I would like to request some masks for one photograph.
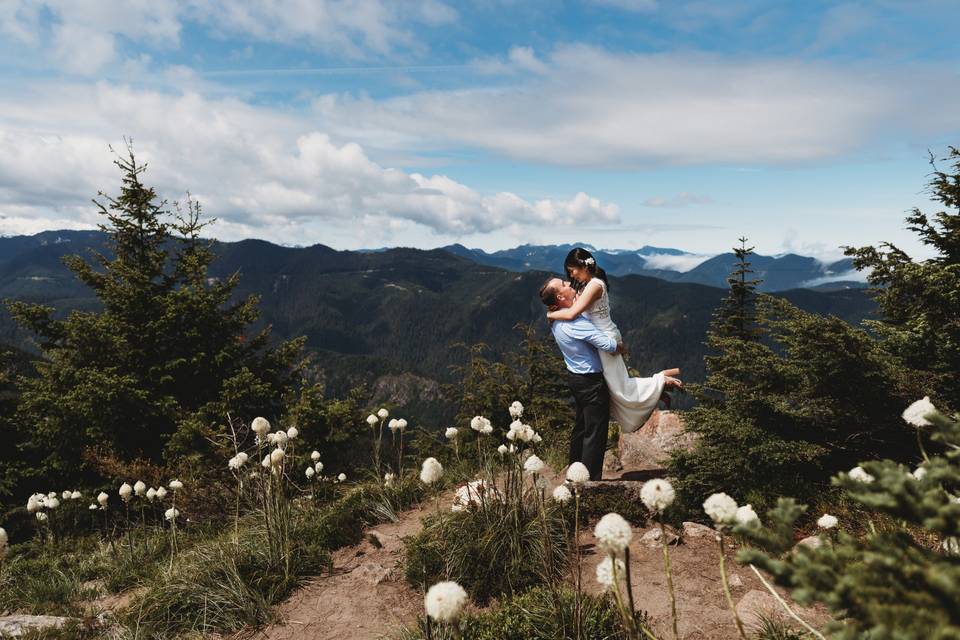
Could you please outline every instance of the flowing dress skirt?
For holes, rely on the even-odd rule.
[[[662,372],[648,378],[640,378],[630,377],[622,355],[600,351],[603,373],[610,395],[610,418],[619,423],[622,432],[629,433],[637,430],[645,423],[656,407],[665,385],[665,378]],[[616,337],[619,343],[621,339],[617,331]]]

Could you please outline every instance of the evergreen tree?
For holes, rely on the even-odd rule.
[[[737,258],[734,270],[726,280],[729,286],[729,292],[715,315],[711,330],[713,334],[721,338],[734,338],[755,341],[759,339],[760,333],[756,326],[756,288],[763,280],[747,277],[754,272],[750,267],[749,257],[755,247],[746,247],[747,238],[740,237],[740,246],[732,248]]]
[[[269,328],[249,331],[258,316],[256,296],[230,301],[240,274],[221,280],[207,277],[214,256],[210,243],[199,238],[204,225],[199,205],[191,200],[172,212],[141,179],[146,166],[138,163],[129,145],[125,156],[118,155],[115,161],[123,176],[119,195],[94,201],[107,222],[99,226],[110,237],[105,252],[93,252],[92,264],[77,255],[64,259],[68,266],[93,292],[103,308],[92,311],[74,311],[65,319],[56,319],[54,308],[23,302],[8,303],[16,320],[36,335],[44,359],[37,364],[38,378],[20,377],[22,394],[17,421],[43,459],[44,474],[51,479],[75,478],[81,467],[81,451],[94,447],[107,447],[123,458],[160,458],[166,445],[170,454],[202,452],[229,410],[240,416],[276,415],[302,347],[301,339],[271,347]]]
[[[960,400],[960,149],[951,147],[945,161],[950,163],[949,172],[939,170],[932,155],[930,161],[934,170],[928,186],[932,200],[946,207],[931,217],[915,208],[906,219],[908,228],[918,234],[921,242],[935,251],[935,255],[927,261],[915,261],[904,251],[889,242],[881,243],[880,247],[845,248],[846,255],[852,256],[856,269],[871,269],[868,278],[883,315],[882,320],[871,323],[872,328],[880,335],[891,352],[898,354],[909,366],[934,374],[932,390],[948,406],[956,408]]]

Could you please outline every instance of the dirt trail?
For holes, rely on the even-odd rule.
[[[429,503],[401,513],[399,521],[378,526],[367,530],[367,536],[360,544],[335,551],[332,555],[333,574],[314,578],[279,607],[280,623],[269,626],[254,635],[257,640],[332,640],[346,638],[361,640],[383,638],[414,621],[423,608],[423,597],[406,583],[403,576],[403,538],[420,531],[422,518],[434,512],[433,504]],[[375,537],[379,545],[372,543],[369,537]]]

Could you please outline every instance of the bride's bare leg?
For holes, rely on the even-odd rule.
[[[663,370],[662,372],[664,376],[671,377],[676,377],[680,376],[680,368],[670,368],[672,369]]]

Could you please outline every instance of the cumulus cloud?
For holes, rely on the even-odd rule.
[[[450,236],[482,232],[518,225],[566,225],[587,221],[618,222],[619,207],[580,192],[567,199],[528,200],[509,192],[483,194],[445,175],[424,175],[386,167],[374,161],[358,143],[336,141],[297,116],[247,104],[232,98],[211,99],[194,92],[171,94],[100,83],[96,85],[49,86],[30,95],[0,99],[0,216],[0,231],[10,233],[29,227],[31,218],[36,226],[61,224],[64,211],[79,211],[100,188],[109,192],[119,179],[106,148],[123,132],[132,136],[139,158],[150,163],[149,182],[171,198],[190,190],[218,219],[220,237],[266,236],[281,239],[314,235],[325,225],[369,225],[381,228],[392,219]],[[87,226],[97,217],[88,204],[87,214],[76,221]]]
[[[704,196],[686,192],[682,192],[672,197],[665,197],[657,196],[646,199],[643,204],[649,207],[678,208],[700,204],[710,204],[714,200],[708,196]]]
[[[559,47],[541,61],[541,73],[519,75],[508,85],[426,91],[379,100],[364,96],[326,95],[316,101],[316,114],[333,129],[347,128],[366,146],[387,146],[390,139],[437,150],[465,145],[528,161],[568,166],[619,168],[669,164],[744,164],[799,163],[837,157],[867,145],[882,132],[938,132],[960,128],[960,113],[949,106],[960,99],[960,82],[944,83],[943,74],[957,74],[948,70],[909,68],[880,71],[799,60],[730,58],[705,54],[616,54],[595,47],[579,45]],[[945,89],[951,98],[933,101],[921,98]]]

